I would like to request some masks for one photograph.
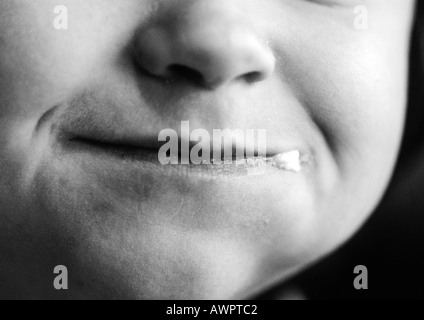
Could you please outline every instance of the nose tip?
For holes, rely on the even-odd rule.
[[[267,78],[273,73],[275,66],[275,59],[271,49],[259,40],[250,23],[243,14],[235,8],[229,8],[228,1],[225,5],[219,1],[206,0],[193,2],[185,8],[173,8],[159,19],[139,32],[137,39],[137,60],[142,69],[155,76],[168,80],[184,80],[204,87],[215,88],[231,82],[239,81],[249,83],[259,82]]]

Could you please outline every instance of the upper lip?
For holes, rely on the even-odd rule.
[[[131,139],[126,140],[114,139],[107,140],[103,139],[99,139],[94,137],[77,135],[78,136],[68,137],[68,141],[83,143],[102,148],[118,150],[122,152],[134,153],[139,152],[158,153],[161,146],[166,142],[158,142],[157,140],[144,138],[139,140]],[[257,150],[246,150],[248,149],[238,150],[233,144],[231,156],[235,159],[246,158],[258,156],[271,157],[275,156],[278,153],[272,153],[268,152],[263,155],[259,155]],[[215,156],[212,143],[211,145],[209,158],[211,161],[215,160]],[[222,147],[217,153],[221,155],[220,159],[225,161],[224,150]],[[198,143],[195,142],[189,142],[189,150]],[[181,157],[182,151],[179,147],[178,152],[175,156]],[[179,139],[178,145],[181,146],[181,139]],[[241,150],[244,153],[240,153]]]
[[[66,127],[61,127],[61,131],[60,136],[62,140],[91,144],[103,148],[119,150],[121,152],[143,152],[158,153],[160,148],[166,143],[158,140],[158,135],[161,130],[158,130],[156,134],[151,133],[134,133],[128,134],[124,132],[115,135],[112,130],[103,130],[97,126],[94,130],[93,126],[88,123],[84,123],[78,121],[80,125],[72,125],[72,122],[67,124],[73,129],[70,130]],[[272,157],[278,154],[294,150],[302,151],[297,145],[289,144],[271,144],[267,136],[266,154],[259,156]],[[237,150],[236,146],[233,142],[232,149],[232,156],[244,158],[254,156],[258,156],[258,146],[253,143],[246,143],[246,145],[254,146],[253,150],[245,148]],[[210,149],[210,159],[214,159],[213,141],[209,141]],[[178,145],[178,156],[181,156],[181,139],[179,136]],[[189,141],[189,150],[199,142]],[[224,148],[218,151],[221,155],[221,159],[224,159]]]
[[[114,101],[99,99],[85,98],[59,104],[50,117],[54,118],[54,130],[61,141],[76,141],[96,144],[100,147],[134,151],[157,152],[164,143],[157,140],[159,133],[162,129],[171,128],[178,132],[181,123],[172,119],[164,119],[159,116],[155,119],[143,117],[142,107],[137,109],[134,105],[120,105]],[[305,151],[299,144],[287,137],[282,138],[277,130],[271,128],[267,133],[266,157],[271,157],[275,155],[293,150]],[[227,129],[227,125],[223,128],[219,128],[219,124],[212,128],[209,122],[204,128],[212,136],[212,129]],[[254,150],[244,150],[244,154],[257,154],[257,145],[253,144]],[[199,127],[200,121],[196,123],[190,131]],[[233,143],[233,156],[237,153]],[[191,147],[198,142],[190,142]],[[181,137],[179,137],[179,145],[181,145]],[[212,145],[210,152],[213,153]],[[232,130],[237,128],[228,128]]]
[[[166,143],[158,140],[159,132],[166,128],[159,128],[156,130],[149,129],[149,131],[143,130],[143,126],[139,125],[140,130],[136,131],[132,129],[127,130],[124,128],[133,128],[138,126],[130,123],[101,123],[97,122],[91,117],[85,117],[81,118],[77,116],[66,120],[57,127],[59,137],[63,141],[81,142],[94,145],[98,147],[112,149],[118,149],[123,152],[154,152],[158,153],[160,148]],[[258,156],[258,148],[257,141],[250,142],[246,140],[246,147],[242,149],[238,149],[235,143],[232,144],[232,156],[243,157]],[[261,156],[271,157],[277,154],[295,149],[294,147],[271,145],[267,136],[266,154]],[[210,145],[210,159],[214,158],[213,138],[209,141],[205,141]],[[182,140],[179,135],[178,139],[179,155],[181,155],[181,150]],[[199,142],[188,141],[189,150]],[[223,159],[224,153],[223,146],[220,151]],[[211,137],[212,137],[212,130],[207,130]]]

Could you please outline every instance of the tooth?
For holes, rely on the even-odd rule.
[[[275,165],[280,169],[288,170],[289,171],[300,172],[302,168],[301,169],[300,158],[300,152],[297,150],[278,154],[272,158],[275,162]]]

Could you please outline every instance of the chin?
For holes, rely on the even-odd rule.
[[[91,159],[68,159],[62,156],[42,165],[34,180],[34,208],[43,213],[42,230],[48,230],[51,238],[56,239],[55,248],[46,254],[56,253],[54,260],[66,266],[75,273],[74,284],[78,297],[148,299],[247,299],[286,279],[333,248],[324,238],[317,226],[317,209],[308,171],[302,173],[273,171],[263,176],[247,176],[224,179],[212,179],[189,174],[184,177],[167,173],[154,174],[149,170],[117,169],[110,165],[110,159],[105,160],[108,170],[104,170],[102,160],[92,164]]]

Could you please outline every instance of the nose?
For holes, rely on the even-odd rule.
[[[230,5],[228,0],[189,0],[187,1],[178,1],[178,5],[171,6],[167,8],[160,8],[156,18],[142,28],[137,34],[136,49],[136,55],[139,66],[151,75],[170,81],[187,81],[193,84],[212,89],[234,82],[241,82],[252,84],[267,79],[273,72],[275,68],[275,58],[271,48],[261,41],[254,29],[252,21],[236,7]]]

